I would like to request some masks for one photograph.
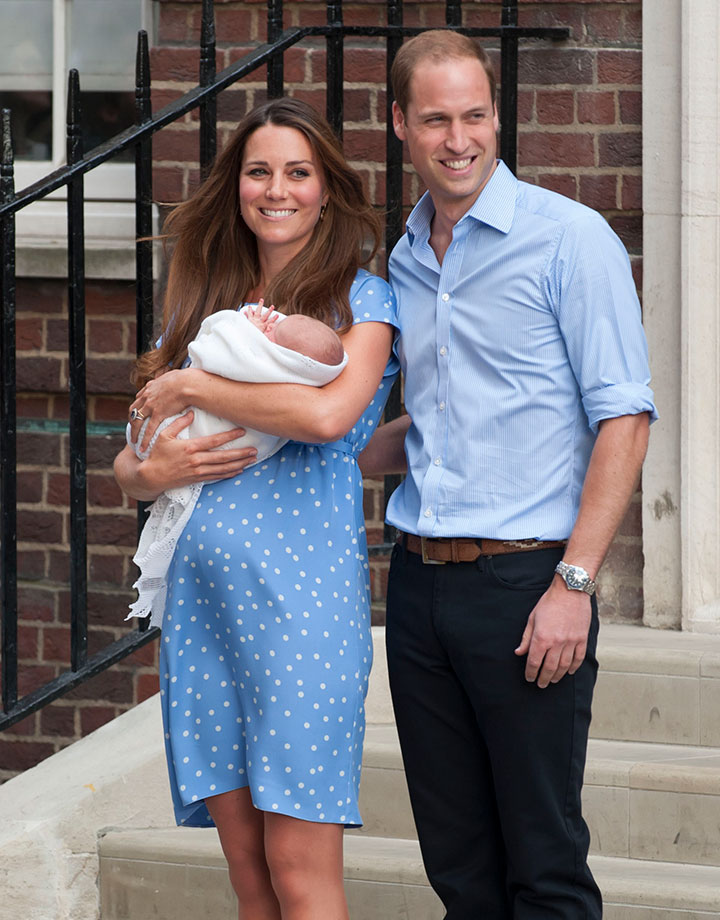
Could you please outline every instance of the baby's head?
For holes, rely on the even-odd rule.
[[[344,356],[343,345],[337,333],[321,321],[301,314],[292,314],[274,324],[272,328],[271,340],[284,347],[301,353],[324,365],[333,366],[341,364]]]

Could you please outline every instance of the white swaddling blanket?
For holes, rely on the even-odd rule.
[[[322,387],[336,378],[348,363],[346,353],[339,365],[325,365],[305,355],[271,342],[246,316],[247,306],[238,311],[230,310],[220,311],[204,319],[196,338],[188,347],[190,366],[233,380],[257,383],[294,383]],[[177,544],[197,502],[204,483],[200,482],[163,492],[152,505],[133,560],[141,572],[133,587],[138,590],[138,598],[130,607],[130,612],[126,618],[151,616],[150,626],[161,626],[167,593],[167,573]],[[224,449],[238,447],[256,447],[258,452],[256,462],[260,462],[281,448],[289,439],[246,428],[246,435],[223,445]],[[227,431],[237,426],[232,422],[193,407],[194,417],[192,423],[178,434],[179,438],[199,437]],[[140,459],[147,459],[160,432],[180,416],[175,415],[164,420],[158,428],[145,452],[139,451],[147,421],[143,424],[137,442],[131,442],[129,425],[127,439]],[[279,313],[278,322],[287,318]]]

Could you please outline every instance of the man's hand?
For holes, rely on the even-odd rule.
[[[530,614],[521,642],[514,654],[519,656],[527,654],[525,677],[530,682],[537,680],[538,687],[545,688],[551,683],[557,683],[566,673],[573,674],[584,661],[591,618],[591,605],[590,596],[580,591],[569,590],[557,574],[551,585]]]

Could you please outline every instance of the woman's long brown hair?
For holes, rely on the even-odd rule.
[[[262,296],[284,313],[302,313],[319,319],[342,332],[353,323],[348,291],[359,267],[371,259],[380,244],[381,221],[366,197],[359,174],[348,166],[339,143],[326,120],[309,105],[291,98],[282,98],[255,107],[243,119],[229,143],[218,158],[206,181],[189,200],[177,206],[165,221],[163,239],[174,242],[164,302],[162,345],[138,358],[132,382],[139,387],[165,369],[180,367],[187,355],[188,344],[195,338],[203,319],[221,309],[234,309],[246,301],[261,279],[256,240],[240,214],[239,179],[246,142],[254,131],[267,124],[290,127],[300,131],[310,143],[320,167],[328,198],[324,219],[318,222],[306,247],[274,278]],[[363,249],[369,239],[372,249],[363,256]]]

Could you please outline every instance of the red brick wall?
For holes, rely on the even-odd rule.
[[[639,285],[642,266],[640,76],[641,60],[641,0],[535,0],[520,3],[521,25],[570,26],[573,37],[565,43],[527,42],[520,51],[519,132],[519,171],[522,178],[545,185],[602,211],[628,247]],[[68,460],[67,436],[29,431],[34,419],[67,419],[67,327],[64,282],[27,280],[19,284],[19,375],[20,457],[19,480],[20,669],[23,694],[66,668],[69,657]],[[134,576],[130,559],[135,543],[135,508],[117,489],[108,471],[123,438],[120,432],[89,437],[89,505],[90,651],[124,634],[123,618]],[[152,645],[0,736],[0,779],[29,766],[150,695],[156,688],[155,650]],[[108,282],[88,285],[88,400],[90,421],[104,425],[125,420],[130,390],[128,372],[134,346],[134,293],[130,283]],[[384,205],[385,57],[382,42],[375,40],[346,41],[345,147],[375,203]],[[196,0],[159,0],[159,36],[152,52],[153,106],[158,109],[197,84],[200,3]],[[637,620],[642,614],[642,560],[639,492],[604,566],[600,608],[605,619]],[[154,194],[159,203],[183,200],[199,181],[197,117],[193,112],[159,134],[154,143]],[[265,39],[265,0],[216,0],[219,69],[226,66]],[[291,49],[284,60],[287,91],[325,110],[325,43],[318,38]],[[221,94],[218,101],[220,145],[249,106],[266,99],[264,69]],[[444,2],[405,2],[406,25],[442,26]],[[285,3],[285,26],[324,23],[325,4],[305,1]],[[347,24],[383,24],[386,5],[378,0],[344,3]],[[382,484],[368,481],[365,502],[370,539],[378,543],[382,536]],[[501,4],[465,1],[465,25],[496,26]],[[371,563],[374,621],[383,622],[386,563],[376,558]],[[409,208],[423,191],[407,163],[404,204]]]

